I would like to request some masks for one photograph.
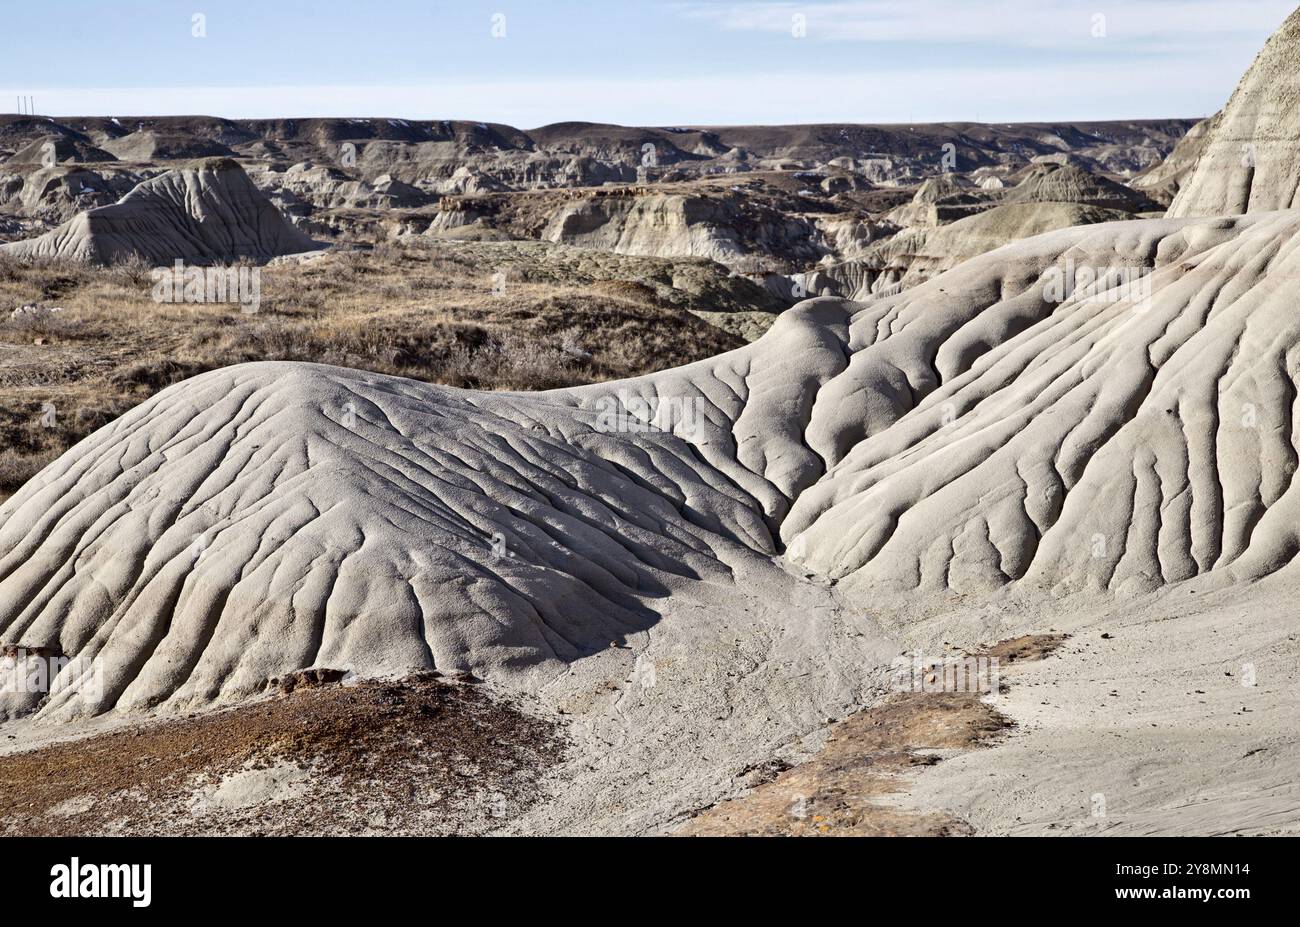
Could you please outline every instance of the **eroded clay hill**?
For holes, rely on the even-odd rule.
[[[21,258],[35,257],[109,264],[135,255],[159,265],[178,259],[197,262],[231,261],[243,257],[259,260],[316,249],[318,245],[288,222],[234,161],[217,157],[172,170],[140,183],[118,202],[84,211],[52,231],[33,239],[0,245],[0,252]]]
[[[1297,549],[1294,424],[1300,319],[1294,311],[1300,212],[1218,219],[1125,221],[1058,231],[1000,248],[904,293],[867,304],[813,299],[784,314],[763,339],[729,354],[635,380],[541,393],[477,393],[333,367],[269,362],[225,368],[171,387],[69,450],[0,508],[0,643],[83,657],[102,674],[66,675],[53,696],[6,694],[5,710],[54,718],[153,705],[194,705],[262,690],[268,678],[305,666],[348,667],[364,675],[431,667],[465,670],[524,687],[555,676],[570,662],[665,620],[683,588],[741,595],[741,576],[779,561],[865,597],[889,589],[1131,593],[1198,576],[1218,584],[1258,577],[1289,564]]]
[[[1225,108],[1181,142],[1169,159],[1177,165],[1196,155],[1195,165],[1167,212],[1170,217],[1223,215],[1291,208],[1300,205],[1300,62],[1300,8],[1271,37],[1237,87]]]

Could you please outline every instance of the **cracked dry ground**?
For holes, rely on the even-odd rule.
[[[968,823],[943,814],[923,814],[886,806],[881,798],[907,789],[907,771],[942,761],[937,751],[964,751],[984,746],[1015,725],[976,693],[936,692],[895,693],[879,704],[856,713],[836,725],[823,749],[810,761],[791,768],[778,763],[754,774],[771,777],[749,792],[701,811],[675,833],[684,836],[969,836],[975,833]],[[1011,665],[1045,658],[1065,640],[1065,634],[1028,635],[1003,641],[976,655],[996,658],[1003,672]]]
[[[493,830],[537,799],[545,773],[560,763],[565,751],[558,727],[491,693],[484,687],[425,674],[399,681],[367,681],[352,685],[304,686],[244,706],[140,724],[0,758],[0,835],[99,835],[472,834]]]

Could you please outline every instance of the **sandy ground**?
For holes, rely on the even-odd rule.
[[[441,722],[409,697],[378,688],[368,706],[326,709],[319,689],[173,721],[114,716],[73,724],[13,722],[0,726],[0,772],[10,806],[0,822],[10,833],[426,833],[579,834],[755,833],[1004,834],[1283,834],[1300,832],[1300,786],[1295,785],[1298,652],[1294,584],[1281,577],[1216,593],[1193,581],[1141,600],[1035,603],[1011,597],[971,603],[959,597],[861,606],[847,589],[796,580],[777,568],[751,564],[731,584],[683,583],[662,621],[618,647],[577,662],[544,687],[522,715],[489,686],[458,685],[447,690],[475,694],[444,704]],[[887,664],[904,652],[948,657],[1029,634],[1034,642],[1069,635],[1049,657],[1021,644],[999,647],[1001,685],[994,695],[915,697],[894,692]],[[422,776],[441,779],[422,793],[449,796],[412,816],[393,812],[408,799],[393,791],[387,810],[355,799]],[[165,756],[180,743],[187,761],[142,775],[131,758]],[[154,807],[104,816],[104,799],[152,797]],[[291,749],[253,750],[269,730],[287,736]],[[360,763],[375,775],[341,785],[340,769]],[[484,772],[457,778],[452,754],[470,758]],[[120,766],[109,774],[84,774],[107,756]],[[329,737],[320,719],[348,719]],[[299,707],[280,716],[267,715],[267,704]],[[321,794],[330,794],[331,815],[318,816]]]
[[[908,816],[892,823],[878,816],[858,832],[1010,834],[1279,834],[1300,832],[1300,791],[1291,774],[1300,755],[1295,733],[1300,704],[1296,683],[1299,628],[1293,616],[1294,582],[1283,577],[1214,591],[1205,580],[1183,583],[1144,598],[1033,600],[1011,597],[969,602],[961,597],[877,604],[872,620],[839,589],[825,612],[824,654],[842,653],[846,634],[871,625],[892,637],[893,653],[920,653],[943,658],[1023,635],[1068,637],[1046,660],[1001,648],[1001,688],[981,702],[1011,727],[974,748],[960,738],[969,718],[937,736],[913,738],[909,757],[895,757],[888,787],[871,790],[870,803]],[[798,792],[815,803],[820,782],[831,799],[844,784],[826,769],[878,755],[883,746],[853,733],[854,719],[871,719],[894,699],[883,676],[863,664],[859,706],[875,706],[859,715],[835,698],[849,691],[836,683],[829,655],[819,701],[793,683],[761,704],[759,693],[742,684],[719,692],[713,721],[689,693],[661,689],[618,695],[625,710],[585,724],[611,747],[584,752],[579,767],[566,772],[580,787],[515,823],[522,830],[632,833],[690,831],[692,818],[727,799],[760,794],[777,777],[800,776],[776,805]],[[807,728],[774,707],[784,696],[792,706],[822,705],[828,716]],[[752,825],[717,832],[815,832],[793,816],[783,828]],[[716,641],[697,640],[689,666],[697,672],[704,654],[723,661]],[[651,655],[682,631],[670,620],[652,631]],[[759,660],[752,672],[798,678],[781,660]],[[695,692],[714,691],[702,678]]]
[[[951,757],[916,776],[908,789],[888,797],[900,808],[920,812],[941,810],[968,822],[979,834],[1275,835],[1300,833],[1300,786],[1293,777],[1300,753],[1296,735],[1300,715],[1297,673],[1300,639],[1294,580],[1277,576],[1254,585],[1206,593],[1203,582],[1182,583],[1154,597],[1078,612],[1061,609],[1051,620],[1073,636],[1051,659],[1017,668],[1014,685],[990,702],[1017,725],[1013,734],[991,748]],[[920,634],[954,634],[960,620],[952,615],[930,621]]]

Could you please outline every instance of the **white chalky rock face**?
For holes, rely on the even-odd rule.
[[[1170,158],[1175,161],[1183,151],[1199,152],[1195,166],[1169,208],[1168,217],[1211,216],[1286,209],[1300,206],[1300,10],[1295,11],[1265,45],[1223,109],[1208,121],[1203,139],[1199,132],[1181,143]]]
[[[107,264],[136,255],[158,264],[181,260],[201,262],[229,261],[242,257],[260,259],[317,249],[319,245],[287,221],[234,161],[218,157],[167,172],[140,183],[117,202],[80,213],[62,225],[37,238],[0,245],[0,251],[20,258],[35,257]]]
[[[221,369],[169,388],[68,451],[0,508],[0,643],[44,647],[97,662],[99,685],[67,678],[54,696],[6,694],[4,710],[62,717],[160,704],[193,705],[261,690],[268,677],[311,665],[345,666],[362,675],[426,667],[468,670],[525,687],[664,618],[683,583],[730,589],[758,563],[785,556],[806,572],[839,579],[866,604],[876,589],[983,590],[1013,585],[1093,594],[1132,593],[1206,573],[1228,582],[1262,575],[1286,565],[1297,549],[1294,440],[1299,211],[1227,219],[1130,221],[1059,231],[1006,246],[901,294],[866,304],[819,298],[787,311],[761,340],[724,356],[633,380],[537,394],[477,393],[315,364],[260,363]],[[627,414],[655,417],[662,430],[629,427]]]

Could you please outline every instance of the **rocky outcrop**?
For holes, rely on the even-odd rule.
[[[117,159],[110,153],[71,136],[39,138],[22,147],[4,162],[5,167],[52,167],[57,164],[74,163],[90,163],[112,161]]]
[[[816,260],[823,253],[817,243],[816,225],[801,218],[789,218],[776,211],[746,210],[740,199],[671,194],[649,193],[642,195],[589,197],[569,203],[556,210],[540,236],[545,240],[616,253],[665,257],[682,256],[706,257],[728,266],[742,266],[769,254],[784,259]]]
[[[97,170],[73,165],[59,165],[17,174],[0,174],[0,207],[14,215],[57,224],[66,221],[82,211],[116,202],[140,182],[141,175],[134,172],[102,168]]]
[[[543,233],[544,240],[617,253],[659,256],[701,256],[722,262],[738,260],[745,252],[732,225],[739,217],[738,211],[726,204],[702,198],[665,195],[617,198],[606,197],[583,200],[561,208],[552,219]]]
[[[851,259],[865,254],[873,244],[895,230],[885,223],[853,215],[848,216],[816,217],[815,223],[822,242],[829,251],[840,258]]]
[[[1204,125],[1204,133],[1187,141],[1182,152],[1175,152],[1179,164],[1195,157],[1195,165],[1170,206],[1169,217],[1232,215],[1300,206],[1300,71],[1296,63],[1300,53],[1300,10],[1295,11],[1266,44],[1222,111]]]
[[[146,162],[160,160],[180,160],[231,156],[235,153],[226,146],[212,139],[179,133],[171,133],[143,130],[107,141],[102,145],[103,149],[120,160],[136,162]]]
[[[1121,220],[1130,217],[1130,213],[1071,203],[1007,203],[944,226],[907,228],[881,241],[859,258],[819,267],[816,275],[806,275],[804,283],[808,295],[827,294],[862,299],[914,286],[977,256],[1017,241],[1057,229]]]
[[[1015,188],[978,188],[970,177],[949,173],[930,178],[918,187],[911,201],[890,211],[874,241],[848,250],[833,249],[834,258],[824,258],[815,270],[789,276],[797,293],[865,299],[913,286],[974,257],[1012,242],[1055,229],[1119,220],[1136,213],[1159,210],[1158,205],[1140,192],[1081,168],[1078,159],[1044,159],[1027,168]]]
[[[0,252],[19,257],[33,257],[108,264],[134,255],[159,264],[180,260],[202,263],[231,261],[240,258],[263,260],[279,255],[312,250],[320,246],[287,222],[234,161],[214,158],[142,182],[116,203],[83,212],[56,229],[37,238],[0,246]]]
[[[1073,165],[1048,162],[1036,164],[1029,169],[1018,185],[1004,195],[1003,203],[1071,203],[1132,213],[1159,211],[1159,205],[1141,193],[1098,174],[1094,174]]]
[[[1130,181],[1130,186],[1167,207],[1190,177],[1203,152],[1218,119],[1217,115],[1193,126],[1167,157]]]
[[[951,173],[945,173],[928,179],[920,184],[910,202],[889,212],[886,217],[888,221],[901,228],[914,227],[935,227],[955,221],[985,210],[996,204],[996,195],[979,189],[966,177]]]
[[[432,202],[432,196],[413,186],[396,180],[389,175],[380,175],[370,182],[359,179],[336,167],[302,162],[282,172],[267,171],[255,176],[255,183],[274,198],[281,198],[288,204],[308,204],[311,209],[376,209],[415,208]]]

